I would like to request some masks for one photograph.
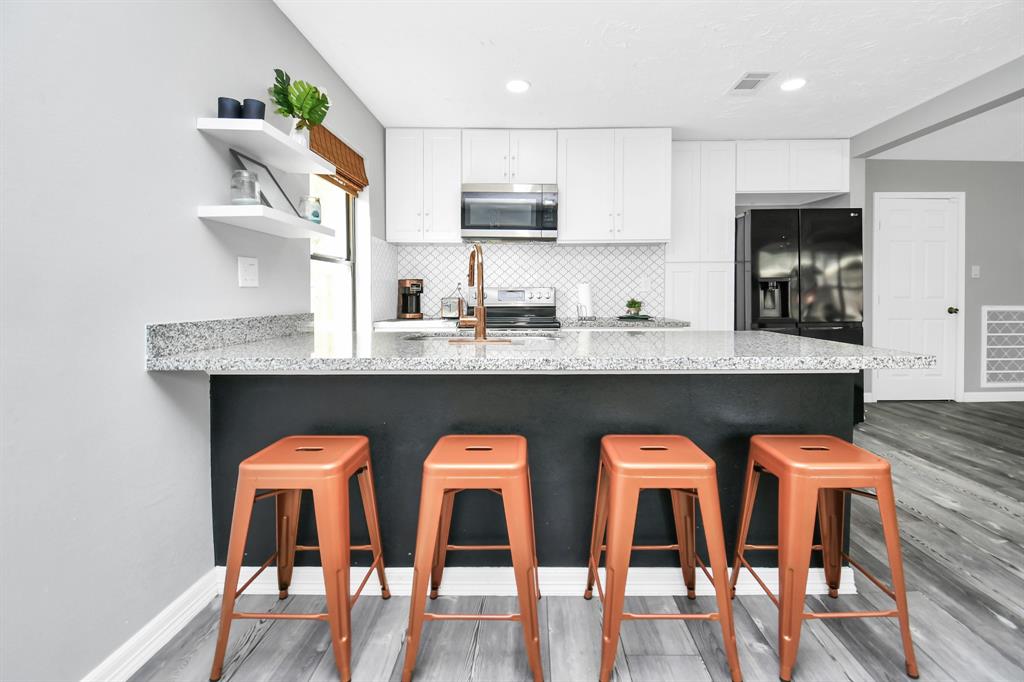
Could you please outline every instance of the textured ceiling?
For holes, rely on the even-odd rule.
[[[1024,1],[908,1],[904,0],[655,2],[424,2],[276,0],[278,5],[385,126],[519,127],[672,126],[677,138],[848,137],[1024,54]],[[743,71],[779,71],[757,96],[726,95]],[[795,93],[780,92],[778,82],[789,76],[806,77],[809,85]],[[524,95],[507,94],[503,85],[511,78],[527,79],[534,86]]]
[[[1019,99],[871,157],[875,159],[954,160],[977,161],[1011,161],[1024,162],[1024,99]]]

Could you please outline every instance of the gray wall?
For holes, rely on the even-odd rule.
[[[322,86],[333,100],[327,124],[365,155],[373,189],[383,189],[383,128],[274,5],[268,2],[59,3],[3,2],[3,40],[2,319],[2,540],[0,679],[78,680],[213,566],[210,489],[208,379],[202,374],[147,374],[143,368],[145,323],[152,322],[297,312],[309,310],[308,242],[283,240],[228,227],[208,227],[195,218],[196,205],[226,200],[229,164],[226,150],[195,130],[195,117],[214,114],[217,95],[264,97],[276,66]],[[261,288],[237,288],[236,256],[259,257]],[[383,235],[383,191],[373,193],[372,217]]]
[[[866,165],[865,240],[867,303],[866,319],[869,323],[872,297],[870,289],[872,253],[873,197],[874,192],[908,191],[961,191],[966,193],[966,304],[960,313],[965,315],[965,390],[969,392],[987,390],[980,387],[980,310],[982,305],[1024,305],[1024,163],[1012,162],[868,160]],[[974,280],[969,277],[970,265],[981,265],[982,277]],[[870,339],[868,327],[865,337]]]

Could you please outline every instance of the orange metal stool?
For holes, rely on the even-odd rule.
[[[587,588],[583,597],[590,599],[595,581],[604,611],[600,681],[606,682],[610,679],[618,644],[621,621],[645,619],[690,619],[720,620],[725,650],[733,681],[740,682],[742,677],[737,651],[729,591],[725,547],[720,510],[715,462],[688,438],[672,435],[605,435],[601,442],[601,454],[591,542]],[[698,564],[715,587],[718,609],[716,613],[678,614],[636,614],[623,612],[626,581],[631,550],[677,550],[689,598],[695,598],[695,571]],[[632,545],[639,494],[644,489],[666,489],[670,491],[678,543],[666,545]],[[695,552],[695,502],[699,502],[712,573]],[[607,551],[606,564],[607,589],[603,590],[597,572],[602,549]]]
[[[406,651],[402,681],[410,682],[415,664],[424,620],[483,620],[520,621],[523,628],[527,654],[535,682],[543,681],[539,633],[537,600],[540,596],[537,579],[537,565],[526,438],[515,435],[449,435],[440,439],[424,462]],[[428,579],[431,584],[431,597],[435,598],[440,585],[447,551],[488,549],[511,550],[520,609],[518,614],[438,614],[425,612]],[[509,545],[452,545],[448,543],[454,495],[468,489],[486,489],[501,495],[503,499],[509,539]]]
[[[730,584],[734,590],[740,566],[747,568],[779,609],[779,630],[780,678],[789,681],[796,660],[803,619],[862,617],[899,617],[907,674],[914,679],[919,675],[912,643],[890,466],[887,461],[842,439],[820,435],[756,435],[751,438],[737,548]],[[885,611],[804,613],[806,586],[812,549],[821,551],[831,598],[838,596],[842,561],[846,560],[895,600],[897,609]],[[842,551],[846,494],[855,494],[878,500],[892,578],[891,589]],[[765,471],[779,479],[778,545],[751,545],[746,542],[760,474]],[[750,550],[778,550],[779,594],[776,598],[746,560],[743,554]],[[816,515],[820,526],[821,545],[812,544]],[[857,488],[875,488],[874,494]]]
[[[351,633],[350,612],[372,573],[376,569],[384,600],[390,597],[384,567],[368,440],[365,436],[294,436],[281,439],[242,462],[240,466],[229,544],[219,632],[210,680],[220,679],[231,624],[234,619],[307,619],[328,620],[336,663],[342,682],[348,682],[351,677]],[[326,590],[327,614],[254,613],[234,612],[236,598],[276,559],[280,598],[286,598],[291,579],[295,551],[320,551]],[[277,549],[240,589],[236,589],[243,560],[253,502],[272,497],[277,501]],[[370,540],[370,545],[351,546],[350,541],[348,481],[357,474]],[[301,546],[296,544],[301,494],[304,489],[312,489],[319,546]],[[354,595],[350,597],[350,550],[372,551],[373,563]],[[256,490],[269,490],[258,495]]]

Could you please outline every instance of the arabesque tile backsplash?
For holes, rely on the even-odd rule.
[[[623,313],[626,300],[633,296],[644,301],[644,312],[656,316],[664,315],[665,299],[664,289],[665,245],[635,245],[567,246],[532,242],[484,244],[485,280],[488,287],[555,286],[559,317],[576,316],[577,286],[579,282],[590,282],[594,314],[598,316],[615,316]],[[441,298],[450,295],[460,283],[465,293],[470,244],[430,245],[396,245],[374,238],[372,253],[373,284],[372,305],[375,319],[394,318],[397,278],[424,278],[423,312],[429,317],[439,315]]]

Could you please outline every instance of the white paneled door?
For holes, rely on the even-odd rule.
[[[959,346],[959,326],[961,279],[960,231],[961,199],[947,195],[901,195],[878,192],[875,196],[874,245],[874,321],[873,346],[928,353],[938,358],[935,368],[923,370],[876,370],[874,376],[873,392],[877,400],[940,400],[956,398]]]

